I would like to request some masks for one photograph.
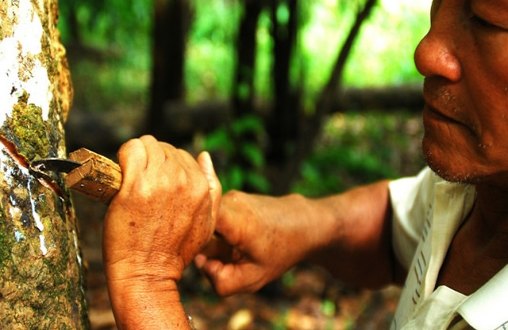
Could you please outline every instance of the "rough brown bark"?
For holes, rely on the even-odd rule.
[[[60,42],[56,24],[58,13],[56,0],[20,0],[0,2],[0,208],[0,329],[80,329],[88,327],[81,260],[75,214],[69,196],[61,177],[54,175],[50,177],[42,176],[29,166],[32,160],[48,157],[66,157],[63,126],[72,100],[72,89],[63,46]]]

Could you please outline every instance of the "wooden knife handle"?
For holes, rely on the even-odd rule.
[[[65,180],[68,187],[85,195],[95,200],[108,204],[120,188],[122,180],[122,175],[120,166],[110,159],[85,148],[81,148],[69,154],[69,158],[82,164],[81,166],[68,173]]]

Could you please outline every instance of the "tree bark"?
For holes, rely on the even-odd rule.
[[[240,24],[236,42],[237,61],[235,71],[235,83],[233,86],[233,108],[235,113],[235,117],[238,118],[252,113],[254,96],[254,81],[255,61],[257,45],[256,36],[259,18],[263,7],[262,1],[244,0],[243,16]]]
[[[185,94],[184,87],[184,73],[186,42],[190,23],[191,5],[188,0],[156,0],[155,5],[153,37],[153,49],[152,53],[153,61],[150,105],[148,110],[147,127],[147,131],[161,138],[169,139],[174,143],[178,142],[180,137],[172,133],[164,131],[164,124],[168,118],[164,113],[165,104],[181,101]]]
[[[241,120],[246,117],[253,114],[254,106],[254,79],[257,42],[256,37],[258,29],[259,18],[264,6],[264,2],[257,0],[243,0],[243,16],[241,20],[236,41],[236,48],[237,60],[235,70],[235,82],[233,86],[232,107],[235,120]],[[233,140],[234,150],[232,157],[231,162],[241,167],[247,173],[253,173],[260,171],[245,154],[242,149],[246,145],[258,145],[258,137],[256,132],[249,131],[240,133],[233,132],[232,127],[228,126],[230,136]],[[238,189],[251,192],[257,189],[245,179],[241,186]]]
[[[32,160],[49,157],[66,157],[63,125],[72,101],[72,89],[64,49],[60,42],[56,25],[58,15],[57,0],[20,0],[0,2],[0,191],[0,329],[80,329],[88,327],[84,288],[84,281],[75,215],[69,195],[60,176],[55,174],[44,175],[29,167]]]
[[[295,146],[299,129],[299,119],[302,112],[300,101],[292,88],[290,78],[290,65],[297,36],[298,24],[298,0],[271,0],[272,28],[272,36],[274,41],[273,64],[272,74],[274,82],[273,90],[274,104],[268,123],[268,132],[270,144],[267,154],[267,164],[271,171],[279,172],[285,170],[285,164],[291,157],[291,153]],[[277,174],[271,178],[273,194],[280,194],[286,191],[280,191],[279,178],[284,177]],[[279,17],[278,13],[282,6],[286,7],[288,17]]]
[[[298,171],[304,159],[309,155],[313,148],[314,144],[322,129],[322,124],[326,116],[332,112],[336,98],[336,94],[340,93],[342,74],[350,54],[361,28],[366,20],[370,15],[379,0],[365,0],[361,10],[357,13],[356,18],[343,44],[335,62],[329,79],[320,94],[316,103],[316,108],[313,114],[309,118],[305,118],[305,126],[299,140],[297,149],[293,156],[288,161],[286,169],[280,179],[280,185],[279,190],[282,192],[288,191],[292,181],[297,178]]]

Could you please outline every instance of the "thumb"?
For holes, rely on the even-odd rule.
[[[205,175],[208,181],[211,200],[212,202],[212,217],[215,221],[217,216],[221,198],[222,194],[222,187],[220,182],[215,172],[214,166],[209,153],[205,151],[200,153],[197,160],[199,164],[201,169]]]

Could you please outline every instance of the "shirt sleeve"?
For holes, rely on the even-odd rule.
[[[426,218],[427,213],[431,212],[434,192],[434,185],[439,179],[430,168],[426,167],[416,176],[391,181],[389,185],[390,199],[393,214],[392,219],[392,242],[395,254],[401,264],[406,270],[409,269],[410,265],[418,244]]]

